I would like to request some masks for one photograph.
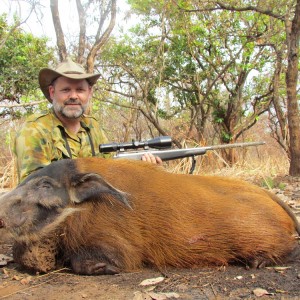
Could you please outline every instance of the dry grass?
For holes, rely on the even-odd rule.
[[[17,182],[16,178],[16,174],[15,167],[14,159],[13,159],[6,164],[8,165],[3,166],[0,170],[1,175],[0,180],[0,188],[1,190],[10,189],[16,186],[16,182]]]
[[[248,153],[240,155],[237,163],[232,166],[228,165],[224,159],[220,155],[216,150],[211,153],[208,153],[204,156],[198,157],[196,167],[192,174],[220,176],[239,178],[257,184],[268,185],[269,178],[274,178],[274,177],[287,175],[289,170],[289,161],[286,155],[279,150],[281,149],[268,148],[252,151],[248,151]],[[185,174],[189,173],[192,165],[192,159],[183,159],[183,160],[171,163],[166,168],[171,172]]]

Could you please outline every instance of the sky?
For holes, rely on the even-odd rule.
[[[0,0],[2,3],[0,10],[1,13],[8,13],[8,20],[12,23],[14,13],[15,14],[20,17],[21,21],[27,19],[26,24],[23,24],[22,27],[26,32],[29,32],[36,36],[48,36],[55,43],[55,34],[51,16],[50,9],[49,1],[47,0],[41,1],[44,2],[42,8],[42,13],[38,11],[38,16],[33,12],[27,20],[30,10],[30,6],[24,1],[4,0]],[[62,3],[69,4],[69,0],[65,1],[59,1]]]
[[[47,36],[50,44],[55,45],[56,41],[56,37],[52,20],[50,5],[50,0],[41,0],[42,8],[35,13],[33,12],[22,27],[26,32],[29,32],[38,37]],[[59,0],[59,10],[63,29],[66,36],[77,36],[79,31],[77,19],[78,19],[75,0]],[[30,5],[24,0],[0,0],[0,14],[4,13],[8,14],[8,20],[12,22],[14,13],[22,19],[20,20],[24,20],[28,17],[30,10]],[[121,6],[123,12],[127,10],[128,6],[124,0],[118,0],[119,10]],[[122,17],[117,19],[122,21],[122,22],[122,27],[131,26],[130,21],[126,21],[126,23]],[[118,24],[113,31],[117,31],[120,24]]]

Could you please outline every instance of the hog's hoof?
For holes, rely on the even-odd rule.
[[[113,275],[119,273],[120,271],[118,268],[107,263],[100,262],[95,260],[85,260],[73,258],[72,260],[71,258],[71,266],[73,270],[76,274],[87,275]]]
[[[57,247],[55,239],[43,239],[43,240],[28,244],[21,242],[15,242],[13,246],[13,256],[15,262],[30,270],[39,272],[46,273],[56,268],[56,263]]]
[[[256,257],[252,259],[247,261],[246,266],[247,269],[259,269],[264,268],[273,264],[274,264],[274,261],[270,259],[268,259],[264,257]]]

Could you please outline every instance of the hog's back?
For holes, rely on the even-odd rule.
[[[295,246],[295,223],[282,207],[271,198],[267,192],[255,186],[239,180],[215,177],[171,174],[157,167],[143,163],[133,164],[129,161],[104,161],[98,165],[93,162],[86,164],[86,158],[84,164],[78,159],[78,170],[82,172],[97,172],[116,188],[128,193],[132,210],[127,208],[108,198],[95,204],[87,203],[84,210],[70,218],[66,225],[65,229],[71,239],[66,239],[65,244],[68,249],[76,249],[80,247],[103,247],[107,252],[111,249],[118,249],[124,269],[132,269],[139,268],[143,262],[159,265],[187,266],[209,264],[224,264],[237,259],[249,259],[262,256],[275,261],[281,260],[291,252]]]

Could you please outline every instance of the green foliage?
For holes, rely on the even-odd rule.
[[[160,44],[160,39],[148,33],[148,28],[157,25],[145,22],[144,26],[138,25],[131,30],[132,35],[127,35],[117,40],[111,40],[102,52],[101,58],[106,66],[103,67],[106,73],[111,75],[108,81],[112,83],[114,89],[118,87],[122,90],[122,95],[126,94],[128,97],[127,105],[130,105],[130,97],[132,97],[134,104],[136,108],[137,104],[141,107],[147,106],[146,111],[154,116],[168,119],[170,112],[165,111],[164,105],[159,101],[157,94],[160,85],[163,89],[162,80],[162,73],[159,71],[162,69],[163,59],[159,54],[160,49],[165,46]],[[121,103],[125,102],[121,95],[122,100]]]
[[[277,188],[281,190],[284,190],[286,188],[286,184],[281,182],[278,182],[271,177],[268,177],[264,178],[261,184],[261,186],[266,188],[271,189]]]
[[[32,34],[24,33],[20,28],[16,28],[11,33],[12,26],[9,26],[6,21],[5,14],[0,17],[0,41],[5,42],[0,49],[0,101],[11,101],[19,103],[31,101],[32,97],[39,97],[40,93],[37,91],[38,85],[38,73],[41,68],[47,66],[49,62],[54,59],[54,49],[47,46],[47,38],[35,38]]]
[[[152,13],[154,13],[153,14],[158,12],[166,5],[166,1],[164,0],[128,0],[128,2],[133,10],[137,13],[148,15]]]
[[[229,143],[231,141],[233,137],[231,133],[229,132],[222,131],[221,134],[221,141],[225,143]]]
[[[277,48],[284,54],[285,30],[283,21],[252,10],[239,11],[219,9],[215,1],[181,1],[164,0],[154,1],[128,0],[129,4],[139,16],[139,23],[122,39],[113,41],[103,52],[102,59],[111,67],[107,70],[114,85],[135,99],[134,106],[141,108],[152,117],[146,118],[156,123],[160,119],[167,120],[171,118],[181,120],[190,131],[185,135],[208,138],[206,134],[213,128],[219,139],[224,142],[234,141],[242,134],[257,122],[259,118],[269,107],[273,91],[273,81],[277,60]],[[279,6],[272,0],[268,1],[268,5],[258,1],[228,0],[224,4],[232,7],[257,6],[266,11],[270,8],[282,15],[288,14],[288,7]]]

